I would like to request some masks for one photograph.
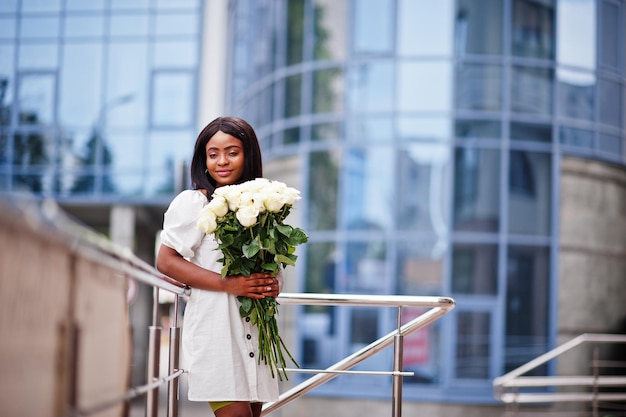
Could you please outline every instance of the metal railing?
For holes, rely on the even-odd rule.
[[[454,299],[446,297],[423,296],[380,295],[330,294],[303,293],[299,294],[283,293],[277,299],[281,305],[353,306],[382,307],[396,307],[398,311],[396,329],[326,369],[285,369],[289,372],[315,373],[315,375],[280,395],[278,401],[263,405],[263,415],[269,414],[302,396],[340,374],[389,375],[393,377],[392,396],[392,416],[400,417],[402,413],[402,377],[413,376],[413,372],[403,372],[403,337],[432,323],[453,309],[455,305]],[[161,334],[158,324],[158,313],[159,291],[157,286],[154,299],[153,324],[150,328],[149,379],[156,380],[159,374],[158,365],[159,361],[158,344]],[[393,371],[350,371],[351,368],[384,349],[394,344]],[[170,328],[169,355],[169,375],[179,372],[179,352],[180,330],[177,317]],[[169,380],[168,393],[168,417],[178,417],[178,380]],[[156,417],[158,412],[158,388],[154,388],[148,395],[146,406],[146,417]],[[403,325],[401,324],[402,307],[416,307],[428,310]],[[166,289],[177,294],[173,311],[178,312],[178,305],[180,296],[188,294],[190,289],[179,286],[172,288],[171,284]]]
[[[591,416],[598,417],[601,402],[626,402],[626,362],[603,360],[600,356],[600,345],[615,344],[626,344],[626,335],[608,334],[582,334],[542,355],[493,381],[494,396],[501,401],[510,406],[508,415],[519,415],[519,404],[580,403],[585,403],[589,405]],[[526,374],[569,352],[583,345],[591,345],[591,358],[589,362],[589,374],[568,376],[523,376]],[[619,376],[603,374],[602,369],[614,369]],[[612,389],[621,388],[621,390],[614,392],[601,391],[604,388]],[[622,408],[620,415],[626,415],[626,403]],[[612,416],[618,415],[613,412]]]

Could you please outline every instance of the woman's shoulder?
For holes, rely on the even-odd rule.
[[[170,204],[170,209],[178,208],[182,206],[186,207],[191,206],[197,206],[202,207],[209,202],[208,201],[205,195],[204,190],[184,190],[177,195]]]

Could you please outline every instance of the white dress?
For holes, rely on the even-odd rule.
[[[278,400],[278,381],[271,376],[270,369],[263,361],[258,365],[258,328],[249,323],[249,319],[241,319],[239,312],[239,302],[235,296],[224,292],[219,292],[193,289],[184,311],[182,334],[182,357],[183,369],[188,370],[188,400],[193,401],[236,401],[269,402]],[[200,191],[187,189],[174,198],[164,216],[164,224],[161,236],[161,243],[175,250],[189,261],[219,274],[222,266],[218,260],[222,255],[213,236],[205,234],[197,228],[196,223],[201,209],[208,201]]]

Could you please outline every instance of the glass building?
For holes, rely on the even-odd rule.
[[[431,400],[492,402],[491,381],[554,347],[559,336],[560,202],[563,160],[572,157],[594,160],[621,170],[626,166],[624,111],[625,87],[625,3],[613,0],[312,0],[266,1],[232,1],[229,26],[231,56],[228,109],[249,119],[260,133],[265,158],[276,164],[296,159],[304,192],[303,225],[310,235],[298,290],[309,292],[434,295],[451,295],[458,303],[451,316],[407,339],[403,364],[416,375],[405,379],[404,398]],[[312,308],[301,311],[299,333],[305,367],[325,367],[395,328],[396,312],[366,308]],[[327,395],[388,396],[389,379],[368,382],[343,375],[318,390]],[[391,356],[383,354],[363,365],[366,369],[390,370]],[[418,312],[405,311],[407,319]]]
[[[405,339],[404,366],[416,375],[404,381],[405,400],[493,404],[491,380],[535,358],[572,333],[598,325],[606,332],[615,331],[616,320],[626,315],[620,295],[626,281],[626,198],[620,199],[626,165],[626,3],[617,0],[0,0],[0,194],[28,193],[55,200],[94,227],[108,232],[102,219],[113,206],[131,207],[144,228],[137,231],[139,255],[151,261],[155,236],[167,204],[186,183],[183,173],[198,131],[211,119],[203,109],[209,96],[221,101],[220,88],[226,89],[220,112],[245,117],[258,130],[267,175],[301,188],[303,198],[297,212],[311,240],[301,251],[293,291],[374,294],[444,295],[453,297],[458,305],[449,316]],[[395,328],[396,310],[316,307],[300,309],[294,321],[300,364],[315,368],[328,366]],[[392,390],[390,378],[343,376],[314,390],[321,395],[363,398],[387,398]],[[603,320],[595,320],[575,299],[593,284],[605,289],[618,306]],[[571,236],[593,256],[608,281],[589,281],[580,276],[594,269],[580,267]],[[600,213],[609,206],[608,226],[562,209],[574,205]],[[392,352],[383,351],[360,366],[367,370],[391,370]],[[585,178],[606,178],[587,187],[580,186],[581,171]],[[571,235],[572,225],[588,228]],[[405,310],[406,320],[421,312]]]

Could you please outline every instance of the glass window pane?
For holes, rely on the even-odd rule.
[[[387,287],[391,285],[391,279],[386,279],[386,259],[387,253],[385,240],[374,240],[352,241],[346,243],[344,264],[341,268],[345,274],[345,283],[340,283],[339,292],[361,294],[385,294],[390,292]],[[374,229],[377,227],[372,225]]]
[[[159,41],[154,43],[154,68],[187,68],[196,67],[198,60],[198,56],[197,45],[195,41]]]
[[[596,4],[595,0],[558,0],[557,31],[557,60],[559,64],[579,67],[591,69],[595,69],[596,57]]]
[[[13,12],[17,11],[17,4],[18,0],[3,0],[0,4],[0,12]]]
[[[287,3],[287,22],[286,55],[287,65],[292,65],[303,61],[303,56],[304,21],[304,0],[292,0]]]
[[[600,34],[601,38],[599,43],[600,47],[599,62],[604,66],[616,70],[620,70],[620,33],[623,33],[624,27],[620,28],[620,6],[615,3],[611,3],[607,1],[603,1],[599,3],[601,17]],[[621,47],[624,48],[623,34],[622,36]]]
[[[191,124],[193,112],[192,109],[192,100],[194,96],[193,76],[189,73],[173,73],[157,73],[154,75],[152,101],[152,124],[156,126],[187,126]]]
[[[328,113],[341,112],[343,109],[343,95],[344,89],[343,74],[340,68],[332,68],[328,69],[318,70],[313,73],[313,87],[312,91],[313,97],[313,113]]]
[[[108,110],[106,116],[107,124],[118,127],[141,127],[146,125],[148,107],[147,103],[148,51],[147,44],[143,42],[129,43],[119,43],[115,42],[110,44],[107,69],[106,93]],[[110,103],[118,103],[113,105]]]
[[[70,11],[95,10],[103,10],[104,6],[105,0],[92,0],[88,1],[82,0],[65,0],[65,6],[66,10]]]
[[[347,2],[339,1],[314,0],[314,58],[316,60],[340,60],[346,57],[346,49],[345,23],[347,20]]]
[[[398,3],[397,45],[398,55],[443,55],[448,56],[452,55],[454,2],[450,0],[427,1],[401,0]]]
[[[199,30],[198,26],[199,24],[199,20],[196,13],[179,13],[175,14],[167,13],[158,13],[154,22],[155,26],[154,30],[157,36],[191,35],[196,35]]]
[[[441,382],[441,377],[444,373],[443,368],[443,363],[440,352],[441,340],[441,332],[439,323],[435,323],[434,325],[425,327],[405,336],[403,342],[403,353],[402,362],[405,371],[413,372],[415,376],[404,377],[405,383],[436,384]],[[403,307],[401,314],[401,322],[403,325],[412,320],[425,313],[427,310],[410,307]]]
[[[18,65],[20,69],[51,69],[56,70],[58,66],[58,45],[56,44],[45,43],[35,44],[26,44],[22,43],[19,47]]]
[[[454,210],[454,228],[458,231],[472,231],[497,232],[499,228],[500,214],[500,150],[495,150],[472,148],[458,148],[455,153]]]
[[[553,70],[548,69],[514,66],[512,70],[511,93],[511,110],[515,112],[535,114],[547,116],[552,114],[553,80]]]
[[[453,249],[452,260],[452,292],[457,294],[484,295],[497,295],[498,291],[498,249],[497,245],[485,244],[455,244]]]
[[[347,130],[347,141],[359,144],[376,142],[379,143],[383,142],[388,143],[392,142],[394,137],[393,120],[392,116],[363,116],[350,119]]]
[[[145,159],[148,169],[149,174],[146,178],[144,186],[146,195],[154,195],[171,194],[178,191],[175,187],[180,187],[188,178],[180,178],[181,175],[188,175],[187,170],[183,170],[184,165],[189,166],[191,154],[196,135],[190,130],[180,130],[164,132],[152,132],[148,139],[147,154]]]
[[[87,37],[101,37],[104,32],[104,20],[103,16],[67,16],[64,25],[64,30],[66,38]]]
[[[539,2],[532,0],[513,0],[513,23],[511,41],[512,39],[512,53],[516,56],[535,58],[553,59],[555,54],[554,48],[555,38],[554,31],[555,33],[554,22],[555,18],[554,7],[554,0],[547,0]]]
[[[308,217],[307,226],[312,230],[334,230],[337,226],[338,179],[340,156],[336,153],[324,152],[311,152],[309,158],[310,173],[309,184],[307,192],[308,198]]]
[[[622,140],[619,136],[606,134],[600,134],[598,138],[598,150],[605,152],[614,154],[615,156],[619,157],[621,156]]]
[[[393,13],[394,7],[392,0],[354,0],[352,4],[354,12],[354,21],[352,25],[353,31],[352,36],[354,53],[391,53],[393,48],[394,36],[393,29],[395,21]]]
[[[20,124],[26,124],[46,125],[54,123],[54,115],[55,93],[56,81],[54,75],[50,74],[32,74],[30,75],[23,75],[19,77],[18,94],[19,107],[18,112]]]
[[[519,122],[511,122],[510,127],[510,139],[517,141],[525,141],[549,143],[552,143],[552,127],[549,125]]]
[[[54,162],[54,155],[55,147],[54,138],[51,134],[43,133],[31,133],[29,134],[18,134],[14,136],[13,151],[13,165],[25,169],[44,166]]]
[[[16,19],[12,17],[8,18],[0,18],[0,39],[14,39],[16,36]]]
[[[535,358],[548,350],[548,334],[549,314],[548,307],[550,283],[549,271],[550,267],[549,249],[544,247],[510,246],[508,250],[507,269],[506,311],[505,359],[504,372],[508,372]],[[546,375],[544,366],[527,373],[529,375]]]
[[[509,163],[509,192],[508,203],[509,207],[508,218],[508,233],[548,236],[550,232],[551,218],[552,167],[550,154],[522,151],[511,151]]]
[[[58,111],[60,123],[64,125],[79,126],[94,126],[99,123],[99,102],[101,97],[102,55],[102,45],[98,43],[68,43],[64,48],[63,65],[60,75],[60,99]]]
[[[461,379],[488,379],[490,374],[489,370],[490,346],[491,325],[490,314],[486,312],[464,312],[458,312],[457,319],[457,336],[455,377]]]
[[[13,100],[13,93],[15,80],[14,65],[15,61],[14,56],[15,47],[12,45],[0,45],[0,106],[2,114],[0,117],[0,124],[7,124],[9,116],[8,109]]]
[[[429,232],[443,239],[447,233],[448,191],[448,175],[449,149],[447,145],[423,143],[414,143],[403,147],[398,152],[397,170],[398,186],[398,194],[393,204],[396,206],[397,218],[397,229],[402,231],[415,230]]]
[[[398,99],[398,110],[403,112],[420,111],[438,111],[447,112],[451,109],[452,89],[452,73],[451,64],[447,62],[400,62],[398,66],[397,95]]]
[[[350,107],[350,111],[354,112],[365,111],[369,112],[384,111],[392,111],[394,102],[393,97],[393,64],[385,62],[383,63],[363,63],[350,70],[348,88],[348,100]]]
[[[149,32],[149,17],[147,13],[138,13],[140,14],[126,15],[112,15],[110,18],[110,27],[109,32],[112,37],[139,36],[147,36]]]
[[[396,267],[399,280],[397,284],[398,287],[396,293],[400,294],[429,296],[441,294],[442,288],[444,262],[442,257],[445,252],[441,250],[441,240],[434,238],[425,238],[423,239],[398,242],[397,255],[398,258]]]
[[[312,125],[311,130],[311,141],[336,141],[343,140],[343,123],[339,122],[331,122],[327,123],[321,123]]]
[[[344,178],[342,201],[341,205],[343,224],[348,230],[358,230],[381,231],[392,228],[394,221],[393,216],[395,204],[394,205],[393,189],[388,185],[394,183],[394,150],[388,147],[370,147],[366,149],[352,149],[346,150],[343,159],[342,174]],[[379,161],[389,161],[383,165]],[[372,193],[371,190],[378,190]]]
[[[462,63],[457,65],[456,72],[456,108],[462,110],[474,110],[497,111],[501,109],[502,105],[502,72],[501,67],[490,65],[483,65]]]
[[[61,10],[61,0],[21,0],[21,7],[23,12],[57,12]]]
[[[451,130],[450,119],[447,117],[398,117],[396,126],[398,141],[437,141],[441,142],[449,140],[451,136]]]
[[[501,124],[499,121],[487,120],[474,120],[476,119],[469,120],[457,119],[455,123],[455,136],[458,138],[485,138],[500,139],[502,135],[501,130]]]
[[[287,77],[285,80],[285,103],[284,116],[287,118],[297,116],[301,114],[302,74],[298,74]]]
[[[173,9],[194,8],[199,8],[201,0],[156,0],[156,5],[157,9]]]
[[[502,54],[502,41],[503,37],[502,24],[503,9],[502,0],[459,0],[457,3],[457,8],[455,20],[455,51],[457,55],[462,56],[468,54],[492,54],[497,55]]]
[[[567,117],[578,120],[586,120],[590,121],[594,120],[595,92],[596,78],[594,74],[586,72],[574,71],[558,68],[557,70],[558,90],[557,107],[559,116]]]
[[[622,98],[624,95],[624,87],[621,83],[600,78],[598,86],[599,90],[598,94],[599,100],[599,122],[605,124],[622,129],[623,123],[622,117],[623,113],[623,105]]]
[[[115,10],[142,9],[148,9],[150,5],[150,0],[111,0],[111,9]]]
[[[588,130],[565,127],[560,127],[559,132],[559,140],[561,144],[575,146],[588,149],[592,149],[594,145],[593,131]]]
[[[59,31],[60,29],[58,17],[23,17],[20,22],[20,37],[24,39],[45,38],[55,38],[59,36]]]

